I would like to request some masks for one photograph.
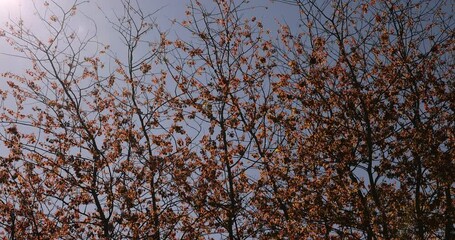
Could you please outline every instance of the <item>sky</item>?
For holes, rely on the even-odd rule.
[[[79,0],[79,2],[86,1],[78,10],[79,13],[76,20],[72,24],[78,28],[78,33],[82,35],[94,30],[95,23],[96,24],[97,34],[97,40],[102,43],[108,44],[114,46],[121,43],[119,37],[107,20],[105,15],[111,18],[115,16],[114,13],[121,14],[122,5],[120,0]],[[39,34],[43,34],[42,38],[46,37],[37,19],[36,12],[44,13],[44,4],[45,0],[0,0],[0,29],[5,27],[5,23],[12,20],[17,22],[20,18],[24,20],[24,26]],[[185,16],[185,8],[190,0],[137,0],[144,12],[156,12],[154,16],[162,31],[178,32],[181,35],[171,23],[173,19],[182,20]],[[296,8],[292,6],[278,3],[274,3],[270,0],[250,0],[251,6],[257,6],[247,13],[255,16],[271,29],[276,29],[277,25],[276,20],[286,22],[292,24],[297,22],[298,16],[298,12]],[[5,42],[0,40],[0,72],[16,70],[20,71],[23,66],[20,58],[10,56],[16,54]],[[64,7],[76,0],[56,1]],[[212,2],[212,0],[201,0],[203,4]],[[52,0],[47,0],[52,5]]]

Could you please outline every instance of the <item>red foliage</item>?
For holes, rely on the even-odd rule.
[[[111,23],[125,44],[127,56],[120,56],[107,46],[98,48],[96,56],[86,57],[86,51],[94,41],[76,36],[70,23],[82,1],[67,9],[45,2],[46,10],[39,18],[49,29],[49,39],[43,41],[31,30],[24,30],[22,21],[0,31],[2,37],[29,60],[31,68],[23,73],[2,73],[9,85],[0,91],[2,99],[0,140],[4,151],[0,156],[0,236],[6,239],[191,239],[450,239],[454,237],[454,93],[453,71],[454,31],[449,2],[415,1],[318,1],[282,0],[272,5],[289,4],[299,8],[300,27],[281,24],[276,34],[265,27],[259,16],[251,16],[249,1],[190,2],[184,19],[177,28],[188,36],[175,39],[160,33],[158,42],[150,42],[156,28],[152,18],[131,1],[123,0],[125,17]],[[106,67],[110,59],[115,66]]]

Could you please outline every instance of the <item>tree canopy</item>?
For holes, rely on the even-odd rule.
[[[96,30],[92,35],[79,32],[76,19],[84,16],[78,8],[91,2],[76,0],[72,4],[35,0],[34,4],[40,28],[27,27],[22,19],[11,20],[0,32],[4,44],[9,44],[23,60],[23,71],[2,70],[0,96],[0,236],[4,239],[386,239],[454,239],[455,126],[454,35],[454,2],[422,0],[280,0],[267,3],[271,8],[291,7],[296,10],[298,21],[288,22],[285,18],[267,22],[259,2],[242,0],[189,0],[181,19],[171,20],[172,26],[165,30],[156,20],[161,11],[147,12],[141,6],[144,1],[121,0],[122,8],[114,17],[106,17],[121,45],[97,40]]]

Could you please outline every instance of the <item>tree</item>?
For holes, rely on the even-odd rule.
[[[88,55],[87,49],[95,47],[94,36],[83,38],[77,34],[70,23],[81,3],[77,1],[67,10],[55,4],[51,6],[45,1],[45,12],[38,17],[49,32],[49,40],[42,40],[32,30],[24,29],[21,21],[4,32],[5,36],[15,48],[30,60],[32,67],[24,76],[6,72],[3,76],[9,78],[9,95],[5,92],[5,100],[14,99],[15,105],[5,104],[1,117],[5,130],[1,136],[10,153],[2,158],[2,212],[11,214],[1,216],[3,225],[11,239],[58,238],[104,238],[109,239],[132,238],[164,238],[175,235],[177,204],[170,180],[173,170],[171,159],[178,152],[172,143],[177,137],[171,127],[178,122],[168,111],[173,99],[165,90],[165,73],[153,73],[151,66],[157,57],[159,44],[144,54],[136,52],[140,45],[149,44],[142,39],[148,36],[154,27],[151,16],[129,1],[123,1],[125,16],[112,24],[122,38],[127,49],[127,57],[120,59],[111,54],[108,46],[104,46],[93,55]],[[104,58],[113,58],[117,66],[107,70],[103,62]]]
[[[1,90],[2,99],[0,139],[6,150],[0,156],[0,236],[9,239],[79,239],[91,238],[114,239],[346,239],[452,238],[454,233],[453,172],[454,101],[453,96],[453,20],[450,2],[416,1],[306,1],[294,0],[272,1],[271,7],[294,5],[300,17],[299,25],[279,23],[277,32],[268,28],[260,17],[251,14],[259,9],[247,1],[189,1],[185,19],[178,20],[173,27],[178,36],[162,31],[155,18],[160,12],[147,13],[138,1],[122,0],[123,13],[107,19],[122,42],[123,50],[96,41],[97,32],[85,36],[79,35],[73,24],[84,1],[76,1],[70,6],[60,5],[53,1],[36,7],[37,16],[48,36],[26,28],[22,20],[10,23],[0,34],[29,64],[24,74],[8,72],[2,74],[8,86]]]
[[[306,124],[297,136],[299,155],[296,162],[300,169],[304,158],[312,168],[316,164],[313,178],[323,185],[315,190],[313,185],[308,185],[321,209],[310,217],[326,236],[335,233],[341,237],[386,238],[450,238],[453,234],[453,171],[447,170],[453,167],[452,129],[453,125],[453,99],[445,97],[453,93],[453,46],[453,18],[447,15],[446,2],[416,1],[375,1],[368,3],[359,3],[352,1],[286,1],[300,7],[302,32],[293,33],[288,26],[283,25],[281,33],[283,69],[288,69],[281,84],[280,92],[281,106],[286,106],[291,111],[296,108],[302,113],[298,122]],[[299,209],[302,214],[309,214],[303,209]],[[305,173],[302,177],[308,179],[309,175]]]

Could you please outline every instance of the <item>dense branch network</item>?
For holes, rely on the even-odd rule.
[[[268,8],[249,1],[189,1],[184,19],[173,21],[172,31],[162,31],[156,20],[161,11],[146,12],[139,1],[122,0],[122,10],[107,20],[117,34],[124,49],[113,48],[114,43],[99,43],[94,21],[92,34],[81,35],[74,24],[80,14],[77,10],[90,2],[76,0],[69,8],[52,1],[35,1],[36,17],[48,36],[27,27],[22,20],[9,22],[0,34],[26,61],[23,72],[6,72],[2,74],[0,121],[0,236],[6,239],[366,239],[454,239],[454,233],[454,81],[453,68],[454,34],[453,5],[450,1],[408,0],[351,1],[347,0],[305,1],[296,0],[270,1],[269,8],[294,7],[299,21],[266,26],[265,17],[252,15]]]

